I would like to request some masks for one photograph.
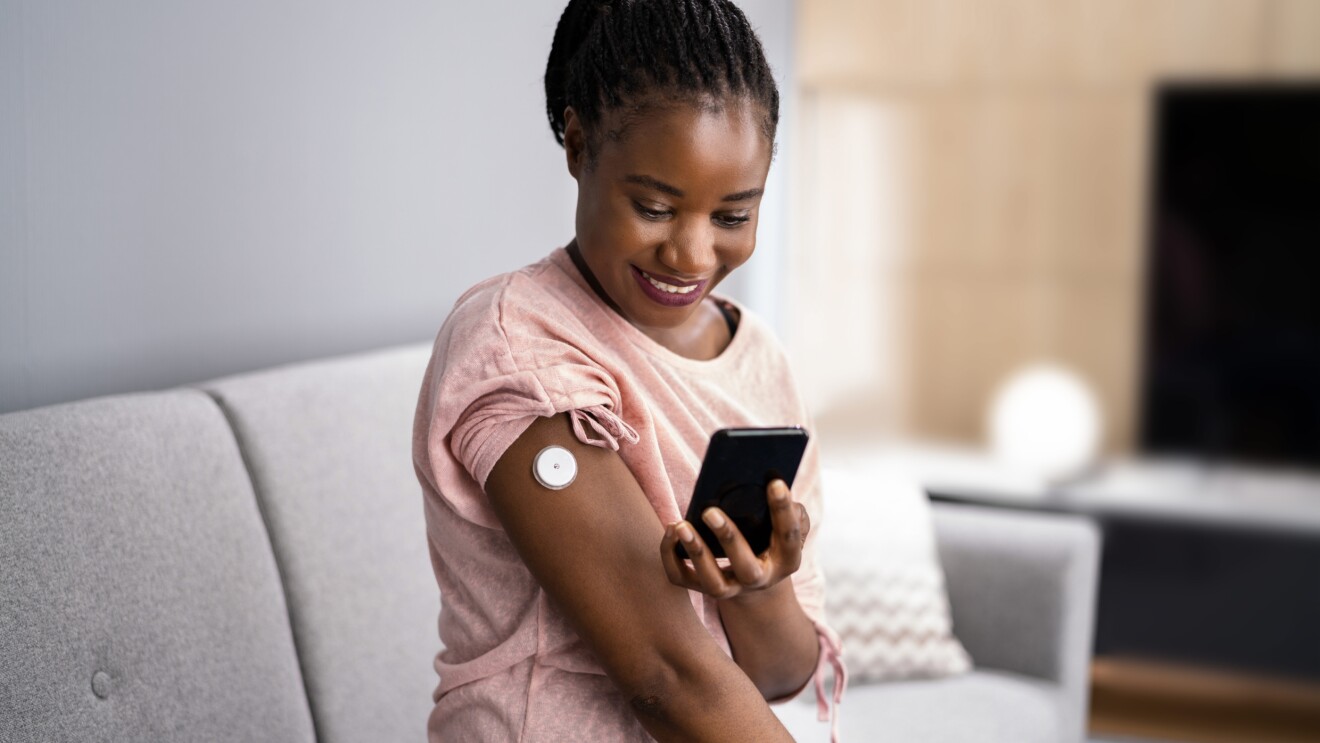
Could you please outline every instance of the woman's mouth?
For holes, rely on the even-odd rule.
[[[707,280],[689,283],[670,283],[673,279],[661,279],[634,266],[630,266],[643,292],[651,299],[660,304],[671,307],[688,305],[700,299]]]

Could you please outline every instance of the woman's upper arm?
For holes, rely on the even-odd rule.
[[[657,552],[665,530],[631,472],[616,452],[578,442],[565,415],[537,419],[500,457],[486,482],[486,493],[494,510],[527,567],[595,653],[605,669],[620,686],[644,686],[650,683],[659,659],[670,662],[707,650],[719,651],[692,609],[687,591],[667,582]],[[578,474],[571,484],[560,490],[547,489],[534,479],[531,466],[538,451],[551,444],[565,447],[577,458]]]
[[[637,481],[616,452],[579,443],[565,414],[536,420],[501,456],[486,482],[486,492],[493,509],[525,564],[552,600],[561,609],[625,697],[642,725],[659,741],[711,742],[733,740],[792,741],[751,681],[711,637],[692,608],[687,590],[669,583],[658,554],[665,530]],[[531,474],[535,455],[548,445],[562,445],[576,456],[579,472],[572,483],[559,491],[545,488]]]

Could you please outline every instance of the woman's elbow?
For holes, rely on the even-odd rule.
[[[701,658],[687,648],[671,649],[653,647],[629,654],[628,658],[615,663],[610,674],[634,713],[640,718],[667,726],[687,717],[691,707],[701,705],[718,697],[723,687],[720,671],[732,670],[741,674],[729,658],[721,653],[711,658]],[[720,668],[724,663],[733,668]]]

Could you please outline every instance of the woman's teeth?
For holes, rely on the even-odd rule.
[[[697,288],[697,285],[693,285],[682,287],[671,285],[657,280],[642,270],[643,276],[656,288],[669,293],[680,294],[688,294]]]

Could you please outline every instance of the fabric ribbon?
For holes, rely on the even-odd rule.
[[[579,409],[575,408],[569,411],[575,436],[583,443],[617,451],[620,446],[620,439],[635,444],[641,439],[636,431],[608,408],[602,405],[595,405]],[[587,433],[583,424],[584,420],[601,438],[594,438]]]
[[[841,658],[842,652],[840,641],[823,632],[818,634],[820,639],[820,649],[817,669],[814,675],[817,700],[818,720],[831,722],[831,743],[839,743],[838,718],[838,708],[847,685],[847,672]],[[832,697],[826,693],[824,686],[824,671],[827,664],[833,669],[833,684]]]

